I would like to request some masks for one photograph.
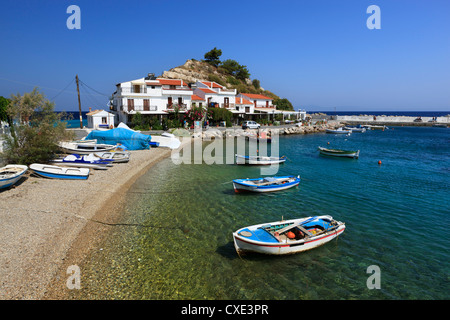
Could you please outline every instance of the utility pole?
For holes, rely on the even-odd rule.
[[[76,80],[78,96],[79,111],[80,125],[80,129],[84,128],[83,127],[82,120],[81,101],[80,99],[79,82],[78,75],[76,75]]]

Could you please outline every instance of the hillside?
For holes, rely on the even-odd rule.
[[[250,79],[243,81],[226,72],[226,70],[220,67],[216,67],[206,62],[193,59],[187,60],[185,64],[171,69],[169,71],[165,71],[160,77],[172,79],[181,79],[188,83],[192,83],[200,80],[203,81],[214,81],[230,89],[237,89],[238,93],[253,93],[262,94],[275,99],[280,99],[277,95],[269,91],[262,88],[256,88]]]

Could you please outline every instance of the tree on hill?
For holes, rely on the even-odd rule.
[[[237,79],[242,80],[244,80],[250,77],[250,75],[249,71],[246,66],[241,65],[236,61],[231,59],[227,59],[220,64],[220,68],[222,68],[227,74],[231,75]]]
[[[218,49],[215,47],[213,47],[215,48],[208,52],[204,55],[205,61],[212,65],[216,67],[218,67],[221,61],[220,62],[220,57],[222,54],[222,50]]]
[[[285,98],[278,98],[273,101],[273,104],[276,105],[278,110],[283,110],[292,111],[294,110],[293,106],[289,100]]]

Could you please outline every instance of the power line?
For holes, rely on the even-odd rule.
[[[54,97],[51,99],[49,100],[53,100],[57,97],[63,92],[74,82],[75,78],[72,78],[72,79],[68,85],[63,89]]]

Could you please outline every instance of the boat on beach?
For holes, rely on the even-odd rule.
[[[71,154],[88,154],[92,153],[101,152],[113,151],[116,147],[115,145],[105,144],[101,144],[95,143],[91,141],[85,142],[60,142],[59,145],[62,150],[66,153]]]
[[[128,162],[130,159],[130,153],[125,151],[116,151],[112,152],[103,152],[95,153],[94,155],[103,160],[112,160],[113,163],[121,163]]]
[[[34,163],[30,165],[30,169],[37,175],[46,178],[58,179],[79,180],[87,180],[90,172],[89,168],[84,168],[64,167],[42,164]]]
[[[236,164],[255,165],[268,165],[284,163],[286,161],[286,157],[284,156],[280,157],[258,156],[253,156],[239,155],[235,154]]]
[[[318,149],[320,153],[320,154],[328,156],[341,157],[356,158],[356,160],[359,156],[359,154],[360,150],[353,151],[347,150],[334,149],[330,149],[324,148],[319,146]]]
[[[272,255],[280,255],[297,253],[309,250],[320,246],[332,240],[340,235],[345,229],[345,223],[335,220],[329,215],[319,216],[280,221],[250,226],[242,228],[233,233],[234,245],[238,254],[253,252]]]
[[[351,134],[352,132],[352,130],[346,130],[341,127],[337,129],[326,129],[326,133],[337,134]]]
[[[233,180],[233,186],[236,193],[247,191],[250,192],[256,192],[260,193],[278,191],[288,189],[299,185],[300,181],[300,176],[276,176],[274,177],[270,177],[250,179],[237,179]]]
[[[13,185],[18,182],[28,169],[28,167],[24,165],[20,165],[12,164],[11,165],[7,165],[1,168],[0,169],[0,189],[4,189],[9,187]]]
[[[94,154],[84,155],[72,154],[60,159],[55,159],[51,161],[53,163],[57,165],[68,166],[72,167],[85,168],[90,168],[100,170],[105,170],[112,165],[112,160],[102,159],[98,157],[94,156]]]

